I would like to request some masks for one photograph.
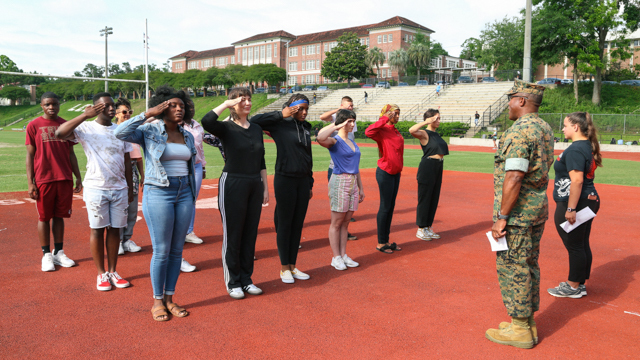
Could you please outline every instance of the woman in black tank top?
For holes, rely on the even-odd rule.
[[[423,152],[423,156],[419,166],[417,177],[418,185],[418,203],[416,217],[416,222],[418,229],[416,236],[420,239],[428,241],[441,238],[433,231],[432,227],[439,200],[441,188],[443,171],[443,162],[444,156],[449,154],[448,149],[448,145],[436,131],[440,123],[440,115],[439,110],[429,109],[424,113],[424,121],[413,126],[409,130],[412,136],[419,139]],[[427,126],[426,131],[420,128]]]

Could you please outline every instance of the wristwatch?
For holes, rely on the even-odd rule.
[[[567,208],[567,212],[574,212],[577,210],[574,208]]]
[[[499,211],[498,215],[498,219],[501,220],[507,220],[509,219],[509,215],[502,215]]]

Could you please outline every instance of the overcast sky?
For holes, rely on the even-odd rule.
[[[36,0],[0,0],[2,19],[0,23],[0,54],[7,55],[24,71],[61,75],[72,75],[74,71],[81,71],[86,63],[104,65],[104,39],[98,31],[106,26],[113,27],[113,35],[109,35],[109,63],[121,63],[127,61],[133,66],[144,63],[143,38],[145,17],[149,24],[149,62],[159,64],[186,50],[205,50],[229,46],[234,42],[260,33],[282,30],[298,35],[336,29],[377,23],[395,16],[405,17],[435,31],[431,39],[441,43],[452,56],[459,56],[462,42],[469,37],[477,37],[486,24],[507,16],[517,16],[525,4],[525,0],[516,1],[498,0],[402,0],[398,1],[354,0],[291,1],[269,0],[224,1],[216,0],[145,1],[139,0],[86,1],[68,0],[42,1]]]

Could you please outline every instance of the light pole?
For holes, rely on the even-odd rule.
[[[101,32],[100,36],[104,36],[105,38],[105,92],[108,92],[108,80],[107,82],[108,76],[108,52],[107,43],[108,35],[113,34],[112,30],[114,30],[112,28],[105,26],[105,28],[99,31]]]
[[[532,0],[526,0],[525,25],[524,55],[523,64],[523,80],[527,82],[531,82],[531,18],[532,4]]]

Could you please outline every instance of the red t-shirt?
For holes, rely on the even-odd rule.
[[[392,125],[386,124],[389,120],[386,116],[382,116],[378,121],[370,125],[365,131],[365,135],[378,143],[379,153],[378,167],[391,175],[399,174],[403,168],[403,161],[404,139],[398,130]]]
[[[42,117],[33,120],[27,124],[25,145],[33,145],[36,149],[34,160],[34,165],[35,179],[37,184],[47,183],[56,181],[73,180],[69,154],[71,145],[72,147],[76,143],[66,140],[61,140],[55,137],[55,130],[66,121],[59,117],[55,120],[48,120]]]

